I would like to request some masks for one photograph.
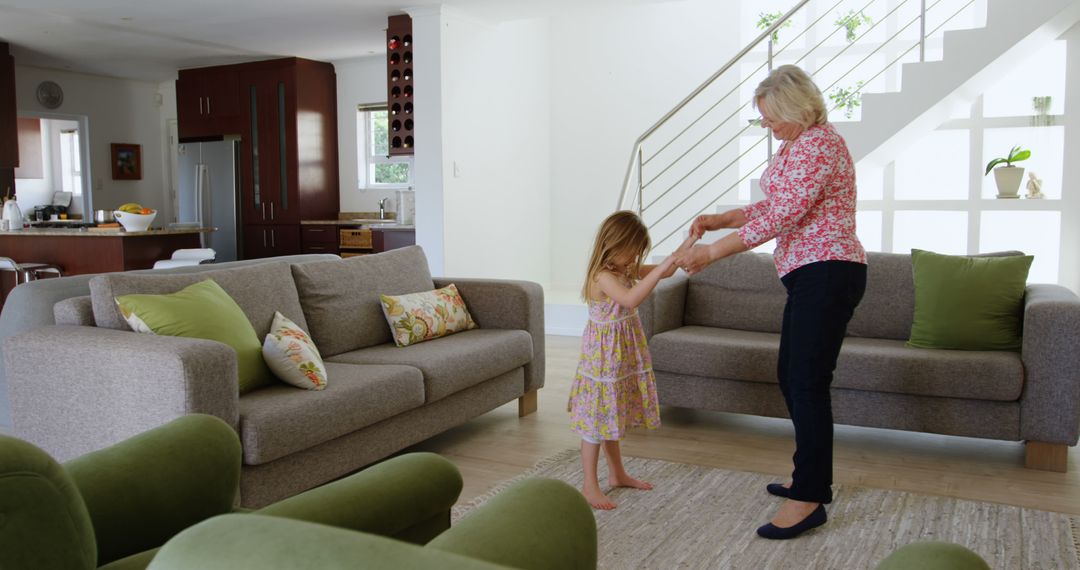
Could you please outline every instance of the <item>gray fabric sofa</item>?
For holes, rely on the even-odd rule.
[[[339,477],[518,398],[520,415],[535,410],[536,392],[544,383],[543,291],[535,282],[431,278],[422,250],[415,246],[380,254],[342,260],[334,256],[301,256],[204,266],[181,272],[131,272],[44,280],[19,286],[10,300],[36,306],[53,303],[56,325],[24,326],[5,306],[3,356],[15,435],[36,444],[62,461],[112,444],[188,413],[207,413],[225,420],[239,432],[243,447],[241,504],[257,508]],[[211,341],[133,333],[119,314],[113,297],[130,293],[168,293],[211,277],[237,301],[261,338],[267,333],[277,310],[310,333],[327,364],[328,387],[322,391],[305,391],[282,383],[237,395],[236,353],[226,345]],[[434,289],[455,282],[479,328],[403,348],[395,347],[378,300],[378,294],[403,294]]]
[[[905,346],[914,315],[914,287],[910,254],[870,253],[867,291],[850,324],[831,387],[835,422],[843,424],[1025,442],[1028,467],[1065,471],[1068,446],[1076,446],[1080,429],[1080,297],[1058,285],[1028,285],[1023,312],[1023,347],[1020,353],[918,349]],[[681,274],[663,282],[639,309],[649,339],[660,402],[667,405],[785,418],[788,414],[776,382],[776,365],[785,294],[769,254],[745,253],[718,262],[691,278]]]

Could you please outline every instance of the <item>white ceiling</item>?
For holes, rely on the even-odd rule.
[[[62,69],[118,77],[157,80],[175,79],[177,69],[255,60],[283,56],[296,56],[325,61],[352,58],[384,53],[386,18],[391,15],[404,13],[403,6],[416,7],[447,5],[489,22],[543,16],[592,4],[622,5],[647,1],[589,0],[405,0],[314,0],[0,0],[0,41],[10,42],[17,64]]]

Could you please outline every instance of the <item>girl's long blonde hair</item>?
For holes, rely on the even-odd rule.
[[[630,252],[634,260],[627,269],[627,278],[633,281],[637,279],[646,255],[651,246],[651,241],[646,227],[638,215],[630,211],[623,210],[613,213],[603,221],[597,233],[588,266],[585,282],[582,289],[582,296],[585,301],[591,299],[591,288],[602,271],[615,271],[614,260],[624,253]]]

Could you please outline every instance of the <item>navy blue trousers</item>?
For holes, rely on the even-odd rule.
[[[832,500],[833,424],[830,389],[839,352],[850,320],[865,291],[866,281],[866,265],[847,261],[821,261],[800,267],[783,276],[781,280],[787,290],[778,360],[778,381],[794,426],[796,449],[793,458],[794,467],[790,497],[795,500],[829,504]]]

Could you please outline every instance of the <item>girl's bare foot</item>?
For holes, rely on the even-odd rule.
[[[616,508],[616,504],[609,498],[597,487],[585,486],[582,491],[583,495],[587,501],[594,509],[609,510]]]
[[[652,484],[648,482],[639,480],[626,473],[609,476],[609,484],[613,487],[626,487],[644,490],[652,490],[653,488]]]

